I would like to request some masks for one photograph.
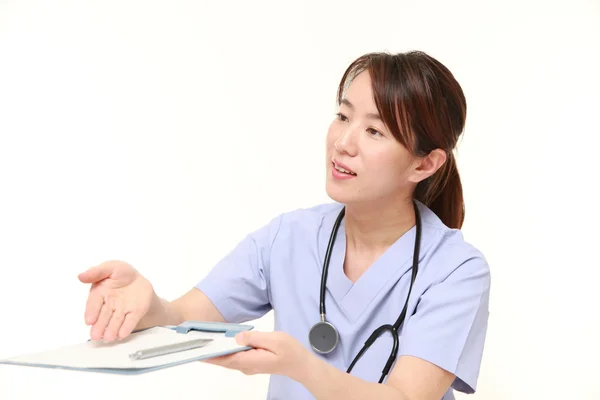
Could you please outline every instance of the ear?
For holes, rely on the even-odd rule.
[[[411,175],[410,180],[415,183],[425,180],[431,176],[441,168],[446,161],[447,157],[446,152],[441,149],[435,149],[426,156],[417,158],[413,172]]]

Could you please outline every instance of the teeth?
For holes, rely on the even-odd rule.
[[[340,167],[335,164],[334,163],[334,168],[339,171],[345,173],[353,175],[356,175],[350,171],[344,169]]]

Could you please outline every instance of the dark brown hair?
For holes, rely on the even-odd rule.
[[[429,178],[418,183],[413,197],[427,205],[448,227],[461,229],[465,213],[462,186],[453,150],[464,128],[466,117],[466,101],[463,91],[451,72],[437,60],[421,51],[392,54],[381,52],[365,54],[352,62],[345,72],[338,87],[337,101],[340,105],[345,90],[354,77],[367,70],[371,79],[374,98],[378,111],[384,123],[398,141],[416,156],[425,156],[434,150],[439,148],[445,151],[447,159],[443,166]]]

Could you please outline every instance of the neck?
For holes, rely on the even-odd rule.
[[[345,217],[345,227],[348,249],[361,252],[371,252],[384,251],[415,225],[415,215],[412,200],[408,200],[387,205],[381,204],[372,204],[366,205],[350,204],[346,206]]]

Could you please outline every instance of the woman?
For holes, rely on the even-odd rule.
[[[175,325],[187,320],[239,322],[255,319],[274,309],[275,332],[246,332],[237,337],[238,342],[255,349],[207,361],[249,374],[270,373],[269,399],[453,399],[453,389],[472,394],[475,389],[487,330],[490,272],[483,255],[464,240],[459,230],[464,218],[462,187],[452,151],[465,125],[466,103],[461,88],[447,68],[422,51],[394,54],[378,53],[364,55],[350,64],[341,81],[337,95],[339,111],[329,129],[326,142],[326,190],[334,203],[284,213],[244,239],[197,286],[172,303],[158,297],[151,284],[130,265],[116,261],[106,262],[79,275],[83,283],[92,283],[85,316],[93,339],[111,340],[125,338],[132,330],[157,325]],[[368,350],[356,357],[373,330],[388,324]],[[381,373],[391,352],[394,333],[398,333],[397,354],[392,353],[389,369]]]

